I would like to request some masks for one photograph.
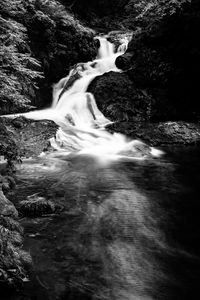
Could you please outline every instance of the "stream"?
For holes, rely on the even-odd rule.
[[[52,200],[64,208],[59,214],[40,218],[25,218],[20,221],[25,229],[25,235],[24,248],[32,255],[34,268],[32,281],[25,284],[24,295],[16,299],[39,300],[44,299],[48,300],[63,299],[79,300],[98,299],[125,299],[129,300],[148,299],[195,299],[195,295],[199,295],[200,257],[200,248],[198,242],[200,235],[199,203],[200,177],[199,172],[200,164],[199,159],[200,149],[195,147],[189,148],[171,148],[165,149],[167,154],[161,158],[136,161],[113,161],[105,165],[91,156],[85,155],[47,159],[25,160],[18,171],[18,182],[14,200],[17,202],[36,192],[48,199]]]
[[[97,300],[108,300],[193,299],[195,294],[199,294],[200,262],[200,249],[198,245],[200,224],[199,213],[200,164],[199,159],[200,149],[195,147],[155,149],[139,141],[129,139],[121,134],[112,134],[106,130],[106,126],[111,123],[99,110],[93,95],[87,92],[88,85],[95,77],[112,70],[119,72],[114,63],[117,56],[122,54],[126,49],[127,41],[123,42],[117,51],[104,37],[99,37],[100,47],[97,58],[92,62],[77,64],[73,70],[54,87],[52,106],[48,109],[26,113],[25,116],[36,120],[45,119],[53,120],[60,126],[55,138],[51,139],[51,144],[54,150],[35,159],[25,159],[17,171],[17,185],[14,201],[16,205],[27,197],[35,193],[56,203],[62,208],[59,213],[38,218],[22,218],[21,223],[25,229],[24,247],[33,257],[33,268],[30,282],[26,282],[23,293],[16,300]]]

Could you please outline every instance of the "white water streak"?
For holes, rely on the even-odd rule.
[[[68,76],[62,79],[54,86],[53,93],[53,99],[51,108],[43,110],[35,111],[24,114],[26,117],[38,120],[43,119],[49,119],[54,121],[60,126],[55,138],[51,139],[52,146],[58,151],[66,152],[66,154],[73,152],[84,154],[96,155],[102,158],[127,156],[138,157],[145,157],[146,153],[146,145],[139,141],[129,141],[124,135],[116,133],[112,134],[108,132],[105,128],[110,122],[101,112],[98,108],[93,95],[87,92],[88,86],[95,77],[110,71],[121,72],[116,68],[115,63],[117,56],[123,54],[127,47],[128,43],[128,39],[125,40],[123,44],[119,46],[117,53],[115,53],[114,45],[108,41],[105,37],[98,37],[100,42],[100,46],[97,58],[91,62],[77,64],[70,72]],[[149,147],[149,154],[154,152]]]

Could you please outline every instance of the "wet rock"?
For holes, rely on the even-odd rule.
[[[0,183],[0,215],[2,215],[4,217],[8,217],[17,218],[18,214],[17,210],[16,209],[12,203],[12,202],[7,199],[4,194],[2,190],[2,186]]]
[[[115,62],[115,63],[117,67],[118,68],[122,70],[127,70],[131,68],[132,66],[131,61],[133,54],[131,53],[127,53],[125,54],[117,57],[117,58]]]
[[[63,94],[73,85],[75,81],[81,78],[81,76],[79,72],[79,71],[83,71],[84,67],[84,63],[81,63],[77,64],[72,68],[73,72],[72,72],[70,77],[68,78],[67,76],[67,80],[65,80],[64,79],[63,88],[60,94],[59,95],[58,101],[59,101]]]
[[[108,41],[109,41],[114,44],[116,49],[118,49],[119,46],[127,40],[131,40],[133,33],[132,31],[127,30],[125,31],[121,30],[117,30],[115,31],[110,31],[108,35],[107,36]]]
[[[135,124],[137,123],[123,122],[114,124],[109,126],[110,131],[115,131],[126,134],[132,138],[139,139],[145,142],[150,145],[156,146],[163,145],[171,145],[176,144],[183,145],[200,144],[200,123],[191,123],[180,121],[178,122],[172,122],[146,123]]]
[[[38,196],[38,194],[33,194],[35,195],[28,196],[26,200],[20,202],[19,205],[18,209],[21,215],[28,217],[39,217],[44,215],[51,214],[58,212],[62,209],[61,208],[59,205],[55,204],[51,201],[46,199],[43,197]]]
[[[151,99],[146,91],[140,90],[137,88],[127,74],[123,73],[109,72],[101,76],[96,77],[89,86],[88,91],[94,94],[97,104],[99,108],[105,115],[113,121],[142,121],[150,119]]]

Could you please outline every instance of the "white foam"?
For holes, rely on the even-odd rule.
[[[116,57],[120,55],[126,50],[128,43],[128,39],[125,39],[118,49],[117,53],[115,53],[115,47],[104,37],[99,37],[100,45],[98,56],[94,61],[86,63],[77,64],[66,77],[61,79],[58,83],[54,85],[53,94],[53,99],[51,108],[43,110],[32,111],[22,115],[35,120],[46,119],[55,121],[60,127],[55,138],[51,139],[51,145],[55,150],[68,153],[77,152],[81,154],[88,154],[97,156],[104,158],[111,157],[115,159],[123,156],[131,156],[138,159],[145,158],[146,154],[144,150],[138,148],[139,141],[131,141],[121,134],[112,134],[106,131],[105,127],[112,122],[106,118],[98,108],[94,96],[86,91],[88,86],[95,77],[109,71],[121,71],[116,68],[115,63]],[[149,148],[152,156],[159,156],[161,153],[158,149]]]

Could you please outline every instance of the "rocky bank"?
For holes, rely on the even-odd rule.
[[[0,164],[0,254],[0,282],[1,296],[11,294],[22,287],[24,283],[28,281],[27,271],[31,266],[31,258],[29,254],[22,249],[23,241],[23,230],[18,221],[18,212],[13,203],[8,198],[14,199],[15,179],[15,164],[20,164],[23,157],[35,157],[49,148],[49,138],[55,135],[57,127],[53,122],[44,120],[36,122],[22,117],[12,119],[6,118],[0,118],[0,124],[1,128],[0,135],[0,155],[1,159]]]

